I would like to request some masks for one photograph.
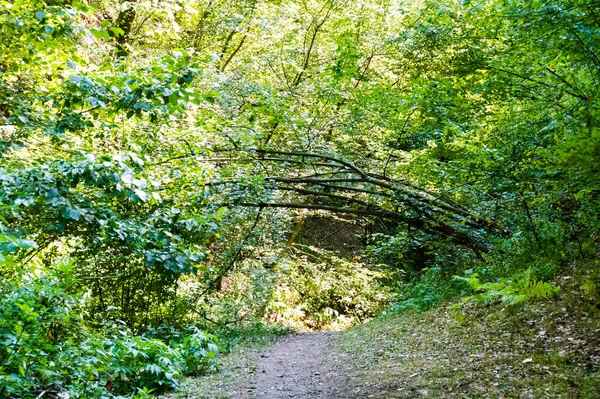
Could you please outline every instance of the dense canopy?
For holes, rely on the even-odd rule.
[[[67,298],[49,325],[85,325],[87,341],[100,342],[108,323],[117,323],[128,337],[149,346],[165,325],[180,334],[190,325],[212,331],[248,323],[286,320],[319,328],[344,317],[352,323],[371,317],[392,302],[424,309],[456,295],[463,289],[451,276],[477,273],[490,281],[528,271],[534,281],[550,281],[574,259],[597,256],[600,200],[600,3],[590,0],[409,0],[188,0],[78,1],[0,0],[0,210],[1,338],[7,349],[0,354],[0,396],[35,397],[49,385],[86,398],[83,381],[97,380],[93,389],[126,395],[134,389],[123,381],[107,383],[106,376],[60,376],[50,364],[33,359],[34,348],[20,348],[27,336],[31,345],[45,333],[41,313],[50,311],[53,296]],[[323,234],[337,234],[331,221],[359,232],[359,253],[345,251],[343,235],[331,248],[323,248]],[[50,333],[48,353],[60,353],[69,327]],[[424,281],[437,281],[438,293],[419,297],[418,286]],[[195,342],[207,350],[212,338],[196,329]],[[39,331],[23,333],[27,317],[40,321]],[[160,387],[172,387],[178,377],[168,373]],[[301,224],[316,218],[328,220],[309,229]],[[190,349],[189,335],[179,346]],[[186,372],[198,371],[188,362]]]

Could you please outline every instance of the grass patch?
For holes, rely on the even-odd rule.
[[[356,380],[363,384],[362,390],[371,398],[412,398],[423,397],[458,398],[600,398],[600,310],[581,286],[581,280],[566,277],[558,280],[562,293],[548,300],[531,301],[515,306],[468,304],[460,311],[441,307],[422,313],[390,315],[352,329],[341,335],[338,344],[342,350],[352,354],[358,370]]]

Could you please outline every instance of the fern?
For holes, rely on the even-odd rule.
[[[488,303],[499,301],[511,305],[515,305],[531,299],[544,298],[551,296],[559,291],[559,287],[554,286],[546,282],[536,280],[532,278],[532,269],[528,268],[527,270],[519,274],[514,275],[510,278],[499,279],[497,282],[482,283],[479,279],[479,275],[476,273],[469,277],[454,276],[453,279],[466,282],[477,294],[462,298],[462,302],[455,306],[460,307],[469,301]]]
[[[453,276],[453,280],[457,280],[466,282],[473,290],[477,291],[483,284],[480,282],[479,277],[479,273],[475,273],[469,277],[465,277],[457,276],[458,275]]]
[[[531,281],[529,285],[525,287],[523,291],[525,295],[529,298],[545,298],[556,293],[560,290],[559,287],[554,286],[546,282],[538,281]]]

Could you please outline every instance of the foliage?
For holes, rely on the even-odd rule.
[[[411,281],[401,284],[399,288],[401,300],[386,310],[386,314],[392,314],[407,311],[414,311],[419,312],[427,310],[447,300],[456,294],[456,288],[447,282],[440,268],[436,267],[424,270]]]
[[[482,283],[479,278],[479,273],[474,273],[468,277],[454,276],[454,280],[463,281],[467,283],[476,294],[462,298],[461,306],[470,301],[488,303],[499,301],[512,306],[530,299],[542,298],[546,298],[558,292],[560,288],[543,281],[535,280],[532,276],[533,270],[531,267],[522,272],[514,275],[509,278],[503,278],[495,282]]]
[[[80,335],[66,337],[106,352],[98,367],[129,367],[132,374],[120,373],[139,386],[153,371],[127,348],[149,353],[148,364],[156,365],[157,387],[174,386],[177,375],[212,367],[212,338],[196,332],[168,347],[150,338],[150,329],[169,324],[180,335],[190,326],[236,336],[235,330],[259,331],[278,319],[302,327],[333,328],[370,318],[393,300],[399,309],[422,311],[460,294],[465,280],[450,278],[470,270],[479,272],[467,279],[477,291],[474,300],[516,302],[553,293],[551,281],[570,270],[573,261],[597,257],[600,233],[600,108],[599,3],[595,1],[412,0],[208,1],[0,1],[0,34],[4,46],[0,66],[0,260],[34,268],[42,280],[66,260],[71,266],[50,285],[69,287],[57,294],[72,313],[35,302],[30,279],[11,268],[3,295],[25,295],[31,309],[9,311],[11,325],[32,325],[32,354],[63,352],[38,346],[48,342],[29,311],[83,327]],[[305,217],[342,214],[364,230],[364,258],[343,259],[315,245],[302,256],[303,247],[293,244]],[[46,384],[25,357],[24,373],[10,360],[11,373],[24,386],[38,390]],[[103,323],[112,317],[124,320],[127,332],[118,340],[114,328]],[[169,358],[180,356],[174,370],[160,360]],[[127,366],[109,366],[112,357],[126,359]],[[114,389],[130,389],[127,381],[113,380]],[[584,284],[590,298],[597,298],[593,282]],[[53,384],[69,385],[59,378]]]
[[[193,333],[185,337],[179,347],[185,363],[184,374],[192,374],[208,370],[215,365],[215,360],[219,354],[219,350],[217,346],[214,342],[215,337],[208,335],[204,332],[197,329],[198,328],[193,328]]]
[[[386,273],[374,267],[369,268],[333,255],[314,247],[299,246],[289,259],[284,259],[277,267],[279,285],[274,291],[265,311],[268,319],[296,328],[329,329],[339,329],[373,317],[394,298],[393,291],[384,284]]]
[[[127,396],[141,389],[151,392],[158,392],[178,387],[182,375],[204,371],[213,364],[218,351],[213,337],[198,330],[170,346],[160,340],[136,336],[121,322],[115,320],[105,322],[100,329],[88,323],[85,308],[86,296],[76,292],[70,272],[73,265],[65,265],[55,271],[21,273],[15,278],[0,277],[0,336],[4,348],[0,356],[0,392],[11,397],[35,398],[42,392],[51,390],[82,398]],[[11,270],[4,265],[2,270],[5,274]]]

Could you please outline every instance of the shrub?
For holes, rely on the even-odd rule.
[[[393,305],[387,311],[388,314],[392,314],[406,311],[411,312],[421,312],[430,309],[457,294],[456,286],[448,283],[448,279],[440,267],[431,267],[423,270],[410,281],[399,285],[399,292],[403,300]]]
[[[314,247],[297,245],[296,251],[299,255],[291,254],[289,259],[281,261],[277,269],[279,283],[272,295],[265,314],[272,320],[296,328],[313,328],[338,329],[375,316],[393,299],[392,289],[384,283],[387,276],[386,273],[373,266],[368,266],[362,263],[349,261]]]
[[[0,397],[35,398],[43,391],[64,393],[73,398],[117,398],[131,395],[137,391],[148,394],[177,388],[182,375],[203,371],[213,365],[218,352],[214,337],[196,329],[189,335],[170,345],[158,339],[134,335],[122,322],[114,321],[92,328],[85,323],[85,295],[73,291],[74,282],[59,271],[45,271],[34,273],[26,272],[11,278],[0,276],[0,368]]]
[[[215,366],[216,359],[219,354],[219,349],[215,342],[217,338],[193,327],[192,328],[192,333],[184,338],[182,342],[178,347],[183,357],[184,371],[187,374],[195,374],[199,372],[205,371]]]

